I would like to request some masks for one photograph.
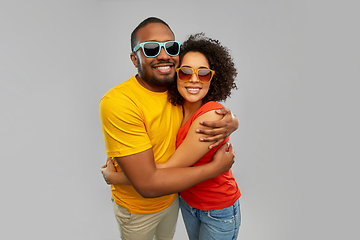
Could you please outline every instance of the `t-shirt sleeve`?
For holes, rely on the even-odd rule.
[[[99,110],[106,150],[108,157],[120,157],[130,155],[144,151],[151,148],[151,143],[145,127],[144,117],[141,111],[129,98],[123,97],[105,97],[100,100]]]

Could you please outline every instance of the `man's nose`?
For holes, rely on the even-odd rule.
[[[161,47],[159,55],[158,54],[157,59],[160,59],[165,60],[170,59],[170,57],[165,50],[164,47]]]

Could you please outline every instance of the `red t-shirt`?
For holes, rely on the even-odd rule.
[[[220,209],[228,207],[234,204],[234,203],[241,195],[240,191],[231,170],[230,170],[212,179],[207,180],[192,187],[180,193],[182,199],[191,206],[198,209],[206,211]],[[182,127],[178,130],[176,146],[178,147],[183,142],[192,123],[196,118],[209,111],[218,109],[223,107],[223,105],[219,103],[211,101],[201,106]],[[212,157],[215,153],[217,149],[221,147],[225,142],[229,140],[228,136],[220,145],[212,149],[207,153],[192,166],[202,165],[212,161]]]

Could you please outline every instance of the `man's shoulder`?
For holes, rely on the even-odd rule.
[[[115,86],[109,90],[104,94],[104,97],[113,97],[120,96],[127,93],[133,89],[136,88],[135,79],[135,77],[134,76],[129,79]]]
[[[126,104],[126,102],[131,102],[131,97],[133,97],[128,95],[130,94],[130,95],[134,92],[136,92],[136,90],[134,90],[134,77],[131,78],[123,82],[112,88],[105,93],[100,100],[100,107],[103,106],[110,106],[115,105],[119,106],[119,104]]]
[[[132,99],[136,98],[137,95],[141,94],[141,89],[139,89],[135,76],[134,76],[129,79],[121,83],[107,91],[103,96],[100,101],[104,101],[105,99],[109,100],[110,99],[116,101],[120,99]]]

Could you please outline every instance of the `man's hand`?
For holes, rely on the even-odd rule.
[[[233,150],[231,143],[227,142],[227,144],[223,144],[216,152],[213,157],[211,162],[208,164],[214,164],[216,170],[217,169],[218,170],[218,174],[215,177],[219,175],[224,172],[228,171],[232,166],[234,162],[235,154],[235,153]]]
[[[216,110],[216,113],[223,115],[224,115],[222,119],[217,121],[201,121],[200,124],[209,127],[213,129],[207,129],[209,130],[203,129],[196,129],[196,133],[201,133],[207,135],[209,135],[209,137],[205,137],[200,138],[200,141],[207,142],[215,142],[209,146],[210,149],[217,146],[228,136],[237,129],[239,125],[239,121],[237,117],[236,116],[232,114],[230,110],[225,108],[221,108],[221,109]]]
[[[116,172],[115,166],[113,164],[111,158],[107,158],[106,164],[100,168],[101,173],[102,173],[104,179],[108,185],[113,184],[111,181],[111,176],[112,172]]]

